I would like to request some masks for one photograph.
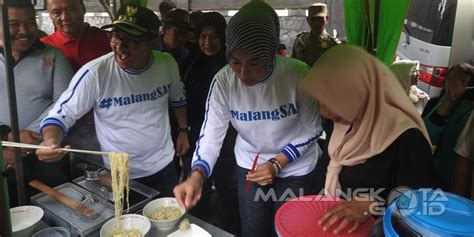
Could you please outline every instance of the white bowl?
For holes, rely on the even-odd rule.
[[[167,230],[171,229],[176,226],[179,223],[183,216],[185,212],[185,210],[180,207],[176,199],[176,198],[169,197],[166,197],[157,199],[151,201],[144,206],[143,211],[143,215],[145,216],[149,219],[153,226],[160,230]],[[160,207],[171,207],[178,207],[181,211],[181,215],[175,219],[171,220],[164,221],[156,220],[150,218],[150,215]]]
[[[135,214],[127,214],[125,215],[121,215],[119,218],[119,227],[125,230],[135,229],[141,232],[142,236],[146,235],[150,229],[151,225],[149,219],[141,215]],[[101,227],[100,232],[100,237],[109,237],[113,231],[115,218],[113,218],[109,220]]]
[[[40,207],[34,206],[19,206],[10,209],[10,213],[12,225],[12,237],[25,237],[30,236],[32,232],[35,228],[43,216],[44,212]]]
[[[70,237],[70,233],[68,229],[64,227],[50,227],[41,230],[33,234],[31,237]]]

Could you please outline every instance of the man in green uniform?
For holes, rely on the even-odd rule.
[[[304,32],[299,34],[295,40],[293,48],[292,57],[304,61],[307,65],[311,67],[315,62],[325,51],[339,43],[336,40],[330,37],[325,28],[329,20],[327,5],[323,3],[316,3],[311,5],[308,9],[308,15],[306,19],[311,29],[311,32]]]

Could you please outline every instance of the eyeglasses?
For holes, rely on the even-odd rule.
[[[128,37],[124,35],[119,34],[115,32],[110,32],[106,34],[109,36],[110,43],[117,44],[121,43],[123,48],[124,47],[135,48],[141,43],[149,41],[149,39],[147,38],[134,38]]]

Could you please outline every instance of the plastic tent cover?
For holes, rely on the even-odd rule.
[[[384,63],[389,66],[393,61],[404,20],[406,16],[410,0],[344,0],[345,22],[347,35],[349,44],[361,46],[374,55]]]

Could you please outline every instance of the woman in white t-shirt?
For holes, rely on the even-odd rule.
[[[251,1],[240,9],[238,13],[231,18],[226,29],[226,56],[228,64],[215,74],[208,93],[204,120],[194,153],[191,173],[186,181],[175,187],[174,193],[181,206],[191,209],[200,198],[203,182],[211,174],[218,157],[229,121],[238,133],[234,150],[237,165],[236,169],[237,191],[241,224],[241,236],[277,236],[273,225],[276,212],[289,196],[293,197],[308,194],[314,189],[322,189],[322,182],[319,188],[312,185],[315,167],[321,152],[316,142],[322,130],[317,102],[299,88],[298,84],[309,72],[309,66],[298,60],[277,55],[279,28],[278,18],[274,10],[267,4],[262,1]],[[263,197],[267,193],[274,196]]]

